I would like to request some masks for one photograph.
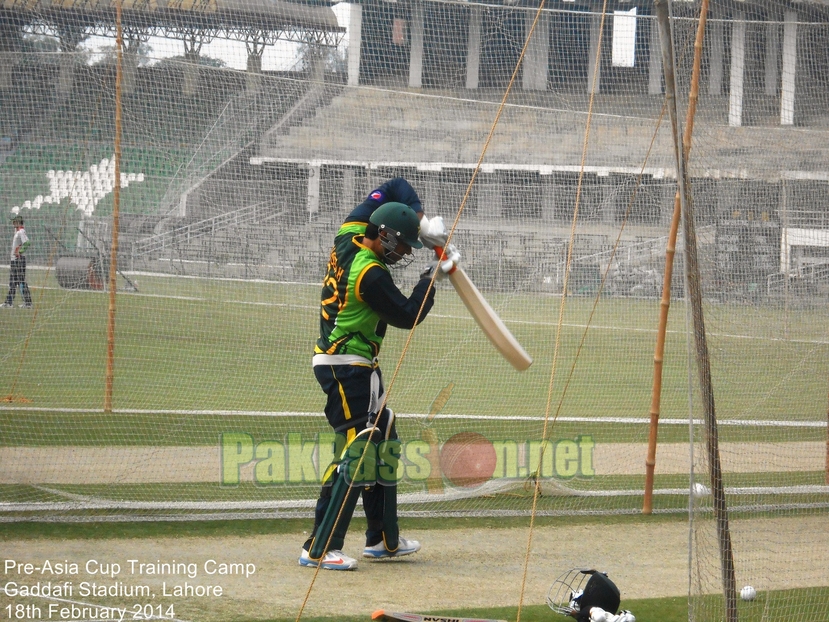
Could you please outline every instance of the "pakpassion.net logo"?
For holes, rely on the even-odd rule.
[[[426,483],[428,490],[435,490],[434,482],[445,483],[458,487],[475,487],[494,479],[524,479],[536,472],[540,478],[570,479],[575,477],[588,478],[594,476],[593,455],[595,444],[592,436],[586,435],[552,441],[491,440],[478,433],[466,431],[455,434],[440,444],[435,435],[410,441],[388,440],[374,442],[358,437],[349,444],[344,434],[320,433],[309,440],[298,433],[287,433],[282,440],[256,440],[253,435],[243,432],[229,432],[221,434],[221,484],[231,486],[250,481],[261,486],[301,483],[320,483],[329,477],[338,464],[349,480],[361,484],[393,484],[403,480]]]

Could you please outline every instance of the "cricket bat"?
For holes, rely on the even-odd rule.
[[[512,334],[492,308],[462,268],[456,266],[448,275],[451,282],[459,296],[473,317],[490,341],[506,360],[516,369],[520,371],[526,370],[532,363],[532,359]],[[435,251],[440,259],[443,254],[442,249],[435,247]]]
[[[474,618],[452,617],[396,612],[388,612],[384,610],[377,610],[372,615],[372,620],[381,622],[385,621],[392,622],[507,622],[503,620],[498,620]]]

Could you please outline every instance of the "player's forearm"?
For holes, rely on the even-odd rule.
[[[410,297],[406,298],[392,283],[391,287],[379,280],[363,293],[363,298],[380,317],[384,321],[395,328],[410,329],[415,325],[416,320],[422,321],[431,309],[434,302],[434,288],[430,288],[429,279],[421,279],[414,289]],[[420,312],[422,306],[424,312]]]

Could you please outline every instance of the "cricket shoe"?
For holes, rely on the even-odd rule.
[[[319,565],[322,569],[333,570],[349,570],[357,568],[357,560],[349,557],[339,550],[328,551],[322,560],[321,565],[319,560],[315,560],[309,557],[309,552],[303,549],[298,562],[300,566],[315,567]]]
[[[10,304],[5,302],[0,305],[0,308],[13,308],[13,304]]]
[[[371,546],[365,546],[363,553],[363,557],[368,558],[378,559],[385,558],[398,557],[413,554],[420,550],[421,545],[418,541],[405,539],[401,536],[398,541],[398,547],[396,551],[392,552],[387,550],[383,541]]]

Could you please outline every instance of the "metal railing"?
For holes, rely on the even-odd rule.
[[[256,204],[248,206],[203,220],[191,223],[136,241],[133,246],[133,257],[139,259],[155,253],[163,253],[166,249],[180,247],[198,239],[213,235],[230,227],[247,225],[255,223],[263,223],[274,218],[283,212],[273,212],[272,203],[266,204]]]

